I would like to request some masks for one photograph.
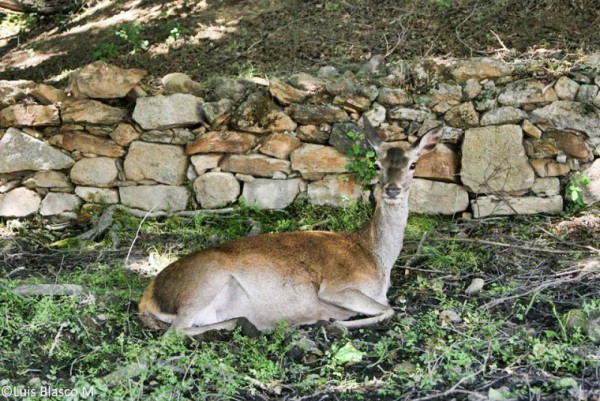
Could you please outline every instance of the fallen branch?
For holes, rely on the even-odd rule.
[[[454,238],[438,237],[436,238],[430,238],[431,241],[458,242],[466,242],[485,245],[497,246],[520,249],[529,251],[550,253],[561,254],[579,254],[587,252],[592,253],[596,251],[591,249],[586,251],[584,250],[579,251],[567,250],[560,250],[545,248],[534,247],[504,243],[492,241],[476,239],[466,238]]]
[[[72,284],[36,284],[34,285],[23,285],[11,290],[14,294],[22,296],[52,296],[75,295],[80,295],[83,291],[83,286]]]

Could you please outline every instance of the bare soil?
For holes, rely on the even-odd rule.
[[[470,0],[371,0],[276,1],[272,0],[159,1],[155,0],[113,1],[88,0],[78,9],[67,15],[29,16],[32,30],[4,29],[0,34],[0,78],[46,80],[102,58],[121,66],[143,68],[158,77],[170,72],[184,72],[201,81],[217,76],[277,74],[313,70],[324,65],[351,68],[378,54],[386,55],[389,60],[427,56],[440,57],[464,57],[490,55],[523,55],[549,48],[559,57],[600,50],[600,2],[580,0],[501,0],[492,1]],[[115,31],[136,21],[142,23],[138,37],[117,37]],[[140,41],[147,41],[147,50],[134,47]]]

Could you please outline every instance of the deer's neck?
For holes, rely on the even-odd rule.
[[[379,199],[372,219],[362,231],[361,235],[365,247],[371,252],[375,259],[379,269],[382,273],[385,279],[385,288],[389,287],[389,282],[391,271],[402,249],[403,245],[404,232],[406,225],[408,214],[408,194],[403,194],[400,202],[396,204],[390,205]]]

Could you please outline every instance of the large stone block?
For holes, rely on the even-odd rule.
[[[438,214],[451,215],[462,212],[468,208],[469,204],[469,199],[467,191],[461,186],[456,184],[422,179],[414,179],[411,188],[409,196],[409,208],[410,212],[426,214]]]
[[[263,179],[256,179],[251,182],[245,183],[242,195],[248,204],[263,209],[284,209],[292,203],[298,194],[301,181],[300,179],[279,180]]]
[[[157,96],[137,98],[136,105],[132,117],[144,130],[151,130],[190,126],[200,124],[202,120],[202,99],[189,94],[175,94],[168,96]]]
[[[471,127],[476,127],[479,123],[479,117],[477,111],[476,111],[472,102],[467,102],[453,107],[447,111],[444,115],[444,119],[450,126],[464,129]]]
[[[118,108],[109,106],[97,101],[89,99],[71,99],[64,101],[61,105],[61,116],[64,124],[88,124],[111,125],[120,123],[125,117],[127,113],[125,110]]]
[[[536,79],[527,79],[506,84],[506,86],[498,98],[499,103],[506,106],[520,106],[526,104],[550,103],[559,99],[553,88],[546,88],[546,84]]]
[[[26,170],[59,170],[71,167],[75,162],[72,158],[59,150],[49,145],[45,142],[34,138],[14,128],[9,128],[0,140],[0,173],[7,173]]]
[[[110,99],[108,98],[120,98],[126,96],[141,80],[148,73],[140,69],[122,69],[113,65],[106,64],[105,62],[98,61],[84,67],[77,72],[72,74],[69,79],[69,90],[74,97]]]
[[[112,158],[102,157],[97,157],[95,158],[84,158],[78,161],[73,167],[70,172],[71,181],[76,184],[85,186],[102,187],[106,187],[113,186],[118,177],[118,169],[116,164],[117,160]]]
[[[261,177],[272,177],[279,173],[283,173],[287,175],[291,173],[290,165],[289,161],[273,158],[267,156],[256,154],[252,154],[248,155],[227,155],[220,164],[221,169],[225,171],[244,174]]]
[[[60,121],[58,109],[52,105],[32,105],[18,104],[0,110],[0,127],[31,127],[54,126],[60,125]]]
[[[124,164],[125,174],[128,180],[137,181],[148,179],[161,183],[171,185],[180,185],[185,181],[188,164],[188,160],[184,150],[181,146],[150,143],[135,141],[130,146],[129,151],[125,159]]]
[[[109,204],[114,204],[119,202],[119,195],[117,189],[101,188],[93,187],[77,186],[75,189],[75,193],[82,199],[86,202],[90,203]]]
[[[122,204],[129,207],[150,211],[167,211],[172,212],[185,210],[189,199],[189,192],[187,188],[179,186],[155,185],[148,186],[144,185],[142,186],[120,187],[119,193]]]
[[[238,154],[247,152],[255,146],[258,142],[258,138],[253,134],[230,131],[215,131],[211,132],[208,132],[186,147],[186,152],[190,155],[201,153],[231,153]]]
[[[70,131],[62,134],[52,136],[48,141],[48,143],[54,146],[59,147],[71,152],[74,151],[79,151],[82,153],[117,158],[122,156],[126,153],[124,149],[111,140],[82,132],[78,131]]]
[[[350,159],[342,154],[333,147],[311,144],[303,144],[290,155],[292,170],[300,172],[305,179],[320,179],[324,174],[333,173],[341,173],[346,172],[346,166],[350,163]]]
[[[494,215],[533,214],[541,213],[554,214],[558,214],[562,212],[563,208],[563,199],[560,195],[543,198],[537,197],[507,197],[503,198],[491,197],[481,197],[471,201],[471,205],[474,218],[481,218]]]
[[[40,213],[43,216],[59,215],[59,214],[67,212],[74,212],[78,211],[82,203],[81,199],[76,195],[64,193],[54,193],[52,192],[47,194],[41,204]]]
[[[194,181],[193,188],[196,195],[196,199],[202,208],[210,209],[223,207],[236,201],[240,194],[240,184],[232,174],[221,172],[210,172],[200,176]]]
[[[316,205],[331,205],[341,207],[358,202],[362,197],[363,187],[355,179],[353,175],[329,175],[321,180],[309,183],[307,191],[309,202]]]
[[[528,191],[534,184],[534,173],[529,163],[522,143],[523,135],[520,126],[514,125],[503,125],[470,129],[466,130],[462,147],[461,178],[464,185],[473,193],[518,193]]]
[[[41,202],[40,196],[34,191],[21,187],[13,190],[4,194],[0,194],[0,217],[25,217],[37,212]]]
[[[459,82],[465,82],[470,79],[482,80],[483,79],[494,79],[510,75],[511,73],[511,65],[502,60],[489,58],[474,58],[458,61],[452,68],[451,72],[455,80]]]
[[[281,133],[274,133],[264,141],[259,149],[259,152],[269,156],[272,156],[281,159],[287,159],[292,151],[299,147],[302,143],[298,138],[292,135]]]
[[[570,129],[586,133],[589,137],[600,137],[600,110],[585,105],[577,102],[567,101],[556,101],[542,108],[534,110],[531,114],[530,119],[533,123],[546,125],[556,129],[565,130]]]

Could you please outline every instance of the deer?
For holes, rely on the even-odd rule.
[[[261,332],[268,331],[284,320],[290,327],[314,324],[320,321],[334,321],[349,329],[364,327],[376,324],[392,317],[395,313],[387,298],[392,269],[402,249],[408,214],[408,197],[417,161],[423,155],[434,149],[442,131],[441,126],[428,131],[419,141],[407,148],[396,143],[383,141],[367,118],[363,117],[363,130],[367,141],[376,152],[379,181],[375,191],[376,205],[371,219],[363,228],[351,232],[305,231],[263,234],[241,238],[197,251],[181,258],[169,265],[151,280],[139,303],[139,316],[143,323],[151,328],[168,328],[193,336],[213,330],[233,330],[245,319]]]

